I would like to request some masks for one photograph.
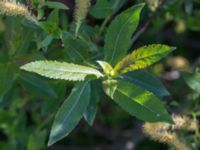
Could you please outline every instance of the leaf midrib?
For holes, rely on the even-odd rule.
[[[135,102],[140,105],[144,107],[151,112],[155,114],[156,118],[157,116],[158,115],[162,115],[159,113],[157,113],[144,105],[142,105],[142,104],[135,101],[133,99],[125,93],[123,91],[119,90],[119,88],[116,89],[122,94],[126,96],[130,99],[131,99],[131,102],[133,100]]]
[[[70,47],[75,50],[75,53],[83,60],[81,61],[85,61],[85,59],[80,53],[77,48],[74,47],[70,45],[69,47]]]
[[[163,51],[159,53],[154,53],[147,56],[141,57],[134,57],[137,59],[132,59],[136,61],[142,59],[146,59],[146,58],[158,55],[161,55],[166,53],[167,56],[167,52],[168,54],[171,50],[168,51],[168,50],[164,51]],[[131,55],[133,55],[132,53]],[[137,51],[138,51],[138,50],[137,49]],[[134,53],[134,52],[133,51],[133,53]],[[160,58],[161,58],[161,57],[160,56]]]
[[[119,38],[123,29],[126,24],[128,24],[129,20],[131,20],[133,15],[132,14],[122,26],[121,25],[120,31],[117,35],[116,42],[115,42],[113,51],[112,56],[110,61],[111,63],[116,52],[117,46],[117,44],[119,40]]]
[[[126,76],[124,77],[128,79],[128,80],[137,82],[141,84],[145,84],[145,87],[146,86],[153,89],[159,93],[160,93],[158,89],[157,91],[157,88],[154,87],[149,85],[150,84],[146,84],[143,82],[136,79],[134,79],[128,76]]]
[[[158,55],[162,55],[163,54],[167,55],[170,51],[165,51],[161,53],[154,53],[154,54],[143,57],[136,57],[132,59],[130,58],[134,57],[132,56],[128,59],[130,59],[130,61],[131,62],[121,68],[121,66],[119,70],[125,69],[126,68],[130,66],[131,65],[136,65],[137,61],[141,61],[145,59],[149,59],[147,58],[155,56]],[[159,57],[160,60],[162,57]],[[133,55],[134,54],[129,54],[132,55]],[[126,60],[126,58],[123,59]],[[123,65],[123,62],[122,63]]]
[[[71,114],[74,109],[80,100],[80,98],[82,94],[85,89],[86,85],[87,87],[88,82],[86,82],[83,86],[81,90],[79,95],[78,95],[74,104],[71,108],[69,112],[65,118],[64,118],[63,122],[65,125],[65,123],[67,119]]]
[[[85,68],[86,70],[85,71],[83,70],[78,69],[80,70],[72,70],[61,67],[63,68],[61,68],[57,67],[59,68],[50,68],[50,69],[38,67],[34,67],[35,69],[47,71],[58,71],[70,73],[79,73],[87,75],[88,74],[100,75],[97,71],[93,70],[90,69],[92,68]]]

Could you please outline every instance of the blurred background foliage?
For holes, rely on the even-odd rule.
[[[161,62],[156,64],[148,70],[159,77],[171,93],[164,101],[167,105],[171,113],[186,115],[196,120],[200,119],[200,67],[200,32],[200,0],[117,0],[93,0],[87,20],[83,24],[80,29],[81,39],[74,39],[69,37],[75,30],[73,19],[74,0],[58,0],[70,9],[65,10],[64,6],[58,6],[47,1],[43,0],[21,0],[30,10],[43,24],[42,29],[20,17],[12,16],[0,16],[0,120],[0,150],[45,150],[83,149],[146,150],[170,149],[164,144],[160,144],[149,139],[143,134],[141,128],[142,122],[130,116],[118,107],[109,101],[106,101],[107,97],[103,97],[100,102],[101,106],[98,111],[96,120],[92,127],[81,122],[72,133],[68,137],[51,147],[47,148],[46,144],[54,115],[60,105],[70,92],[75,83],[56,80],[50,80],[34,74],[22,72],[18,67],[30,61],[46,59],[82,63],[82,59],[74,53],[73,49],[77,49],[87,58],[101,58],[101,55],[94,55],[98,52],[101,53],[107,23],[118,13],[128,8],[137,3],[144,2],[147,4],[142,14],[140,25],[133,38],[133,43],[131,50],[145,44],[160,43],[176,46],[177,50],[171,55]],[[200,149],[200,134],[198,130],[194,133],[181,132],[180,136],[192,149],[196,150]],[[86,54],[83,47],[87,50]],[[64,8],[59,10],[55,8]],[[62,35],[63,45],[61,40]]]

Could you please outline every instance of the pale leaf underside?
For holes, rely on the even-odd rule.
[[[21,69],[31,72],[34,72],[38,74],[49,78],[56,79],[61,79],[65,80],[78,81],[85,80],[86,76],[91,75],[95,76],[98,78],[102,76],[102,74],[97,70],[90,67],[78,65],[70,63],[53,61],[36,61],[27,64],[21,67]]]

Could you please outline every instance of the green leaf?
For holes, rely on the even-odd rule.
[[[55,92],[46,81],[39,76],[36,76],[38,75],[22,72],[19,77],[20,78],[20,82],[24,87],[24,89],[29,91],[31,93],[36,93],[34,94],[38,95],[45,97],[52,98],[57,98],[57,96]]]
[[[186,72],[182,72],[183,77],[187,85],[193,90],[199,93],[200,93],[200,72],[190,73]]]
[[[42,105],[43,105],[42,109],[42,113],[45,114],[49,114],[54,111],[59,107],[63,100],[63,97],[67,96],[66,95],[66,91],[68,91],[67,88],[71,85],[67,82],[69,81],[63,81],[55,80],[51,85],[53,88],[56,94],[57,94],[57,98],[56,99],[52,97],[53,98],[43,98]]]
[[[55,118],[51,131],[48,143],[48,146],[52,146],[51,145],[65,137],[73,130],[80,120],[82,118],[83,114],[88,106],[90,98],[91,91],[89,82],[83,82],[78,84],[75,86],[70,95],[65,101],[61,107],[58,111],[55,117]]]
[[[44,38],[45,39],[41,41],[38,45],[38,49],[44,48],[46,52],[46,50],[47,50],[49,45],[51,44],[53,40],[53,36],[52,35],[48,35]]]
[[[113,10],[112,3],[111,3],[107,0],[97,0],[96,4],[91,7],[89,12],[90,12],[91,15],[98,19],[102,19],[112,14]]]
[[[67,32],[63,32],[62,37],[62,41],[64,45],[64,47],[68,56],[70,57],[71,61],[78,63],[82,63],[86,61],[86,58],[88,58],[88,51],[89,47],[88,47],[87,43],[80,39],[78,39],[73,36],[69,33]]]
[[[53,10],[50,14],[47,19],[48,20],[44,22],[40,22],[40,24],[39,24],[41,28],[49,34],[53,35],[54,38],[60,38],[62,34],[62,31],[59,26],[59,14],[58,10]]]
[[[142,120],[151,122],[162,121],[173,123],[173,122],[169,115],[165,109],[163,104],[155,95],[150,92],[146,91],[141,88],[136,86],[133,84],[126,82],[122,81],[118,81],[116,90],[115,91],[113,95],[113,100],[126,111],[132,115]]]
[[[172,51],[176,49],[174,47],[170,47],[166,45],[154,44],[151,45],[142,47],[133,51],[133,52],[125,57],[119,62],[117,64],[114,68],[115,72],[120,73],[118,74],[123,74],[127,72],[136,70],[141,69],[142,69],[149,66],[158,61],[164,57]]]
[[[98,89],[99,88],[96,83],[96,81],[92,82],[91,83],[91,95],[89,104],[84,114],[84,118],[87,122],[88,124],[92,126],[95,118],[96,117],[97,109],[97,104],[100,100],[100,96],[98,92],[99,92]]]
[[[120,76],[120,80],[121,79],[127,82],[135,84],[140,87],[145,89],[151,92],[160,97],[166,96],[170,94],[169,93],[162,83],[153,75],[150,73],[146,71],[140,70],[136,71],[130,72],[122,76]]]
[[[14,64],[0,64],[0,98],[12,87],[14,80],[14,69],[12,65]]]
[[[85,80],[86,76],[95,76],[98,78],[102,76],[102,74],[97,70],[90,67],[78,65],[70,63],[53,61],[37,61],[26,64],[20,68],[22,69],[30,72],[34,72],[38,74],[49,78],[56,79],[61,79],[65,80],[78,81]]]
[[[139,22],[140,16],[141,11],[144,5],[145,4],[139,4],[141,5],[137,5],[123,12],[114,19],[108,29],[105,39],[105,44],[104,48],[105,56],[104,60],[111,64],[111,65],[115,65],[119,60],[125,56],[131,43],[131,39],[132,35],[135,31],[137,27]]]
[[[48,1],[44,4],[50,8],[57,9],[59,9],[68,10],[69,8],[64,4],[60,2],[56,2]]]
[[[103,88],[105,93],[113,99],[113,94],[114,96],[115,91],[117,88],[117,80],[108,79],[108,80],[103,81]]]

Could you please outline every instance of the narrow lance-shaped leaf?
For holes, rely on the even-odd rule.
[[[91,81],[91,92],[90,101],[86,110],[84,114],[84,118],[87,122],[88,124],[92,126],[95,119],[95,118],[97,111],[97,104],[100,100],[99,87],[97,83],[97,81],[93,81],[92,83]]]
[[[169,93],[168,91],[164,86],[160,80],[158,80],[155,76],[148,72],[143,70],[139,70],[131,72],[130,72],[126,74],[119,77],[121,79],[127,82],[129,82],[139,86],[151,92],[160,97],[161,97],[169,95]]]
[[[163,121],[171,123],[173,122],[169,115],[165,109],[163,104],[162,103],[155,95],[150,92],[146,91],[141,88],[136,86],[133,84],[126,82],[122,81],[118,81],[117,83],[117,87],[114,92],[112,96],[113,96],[113,100],[126,111],[132,115],[142,120],[147,121],[154,122],[159,121]]]
[[[89,103],[90,97],[90,93],[91,91],[89,82],[87,81],[88,82],[83,82],[74,87],[70,95],[65,101],[58,111],[55,117],[55,118],[51,131],[48,143],[48,147],[49,146],[60,140],[68,135],[75,127],[78,123],[82,117]]]
[[[137,27],[139,22],[140,16],[141,11],[144,5],[145,4],[139,4],[123,12],[114,19],[108,29],[105,39],[105,44],[104,48],[105,56],[104,60],[108,62],[112,65],[115,65],[119,60],[125,56],[131,43],[131,39],[132,35],[135,31]]]
[[[34,72],[38,74],[49,78],[56,79],[60,79],[76,81],[80,81],[85,79],[87,77],[85,76],[91,75],[95,76],[98,78],[102,76],[102,74],[97,70],[93,68],[85,66],[78,65],[70,63],[53,61],[36,61],[27,64],[21,67],[21,69],[31,72]]]
[[[170,47],[166,45],[154,44],[151,45],[142,47],[133,51],[133,52],[125,57],[119,62],[117,64],[114,68],[115,72],[120,73],[118,74],[123,74],[127,72],[136,70],[145,68],[149,66],[158,61],[164,57],[169,53],[175,49],[174,47]]]

